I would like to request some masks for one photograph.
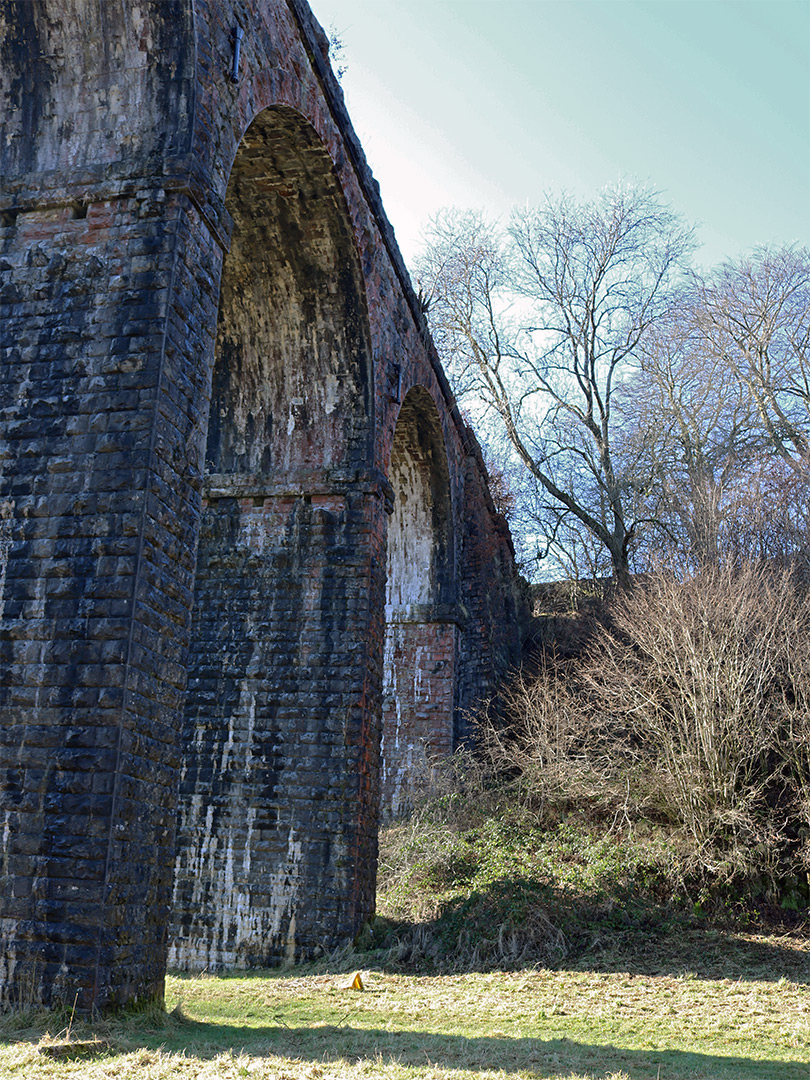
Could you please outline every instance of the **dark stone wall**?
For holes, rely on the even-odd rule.
[[[182,701],[200,471],[199,408],[202,387],[185,362],[205,333],[186,328],[169,289],[179,298],[184,278],[193,279],[194,254],[181,266],[177,241],[188,221],[182,198],[161,204],[158,218],[148,197],[95,203],[82,220],[60,211],[26,211],[3,233],[1,429],[1,492],[8,545],[3,577],[0,697],[4,775],[0,796],[6,842],[0,884],[4,977],[13,989],[18,966],[26,973],[26,991],[38,997],[80,991],[81,1001],[120,1000],[159,990],[171,878],[177,749],[175,717]]]
[[[194,18],[191,0],[0,0],[0,174],[4,179],[4,194],[41,197],[50,188],[55,200],[88,192],[92,185],[132,180],[135,176],[164,175],[187,169],[195,111],[196,79]]]
[[[434,550],[443,586],[435,598],[454,607],[452,697],[457,711],[488,690],[519,644],[514,570],[506,528],[493,512],[477,447],[458,415],[327,60],[325,39],[301,0],[174,2],[167,0],[4,0],[0,7],[0,564],[0,998],[106,1007],[161,994],[174,886],[173,956],[184,965],[255,963],[314,952],[349,938],[373,911],[382,701],[387,531],[394,492],[388,479],[401,404],[413,387],[433,406],[431,492]],[[245,30],[239,81],[230,80],[235,25]]]

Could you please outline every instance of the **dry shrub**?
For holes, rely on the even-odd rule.
[[[560,659],[554,651],[535,660],[530,669],[519,672],[502,689],[496,708],[483,711],[475,718],[476,745],[490,779],[497,776],[500,801],[534,818],[537,824],[550,827],[574,812],[600,825],[625,824],[631,819],[655,811],[658,796],[654,786],[645,783],[645,773],[621,723],[595,705],[592,688],[585,686],[590,654]],[[603,630],[597,637],[595,648],[601,644]]]
[[[568,679],[576,662],[558,660],[553,656],[543,660],[533,674],[520,673],[503,689],[498,712],[481,715],[477,724],[478,748],[496,774],[508,779],[509,799],[518,806],[535,813],[547,824],[572,805],[587,800],[592,788],[602,791],[606,764],[599,750],[597,738],[592,738],[586,711],[582,709]]]
[[[708,869],[734,875],[760,875],[774,888],[780,878],[806,870],[807,799],[810,698],[810,609],[789,573],[751,564],[702,574],[681,582],[660,574],[614,606],[615,632],[604,636],[584,675],[597,705],[625,723],[629,739],[653,774],[677,821],[694,842],[696,855]]]
[[[650,576],[611,604],[609,615],[582,656],[559,661],[548,657],[533,677],[519,676],[504,692],[506,724],[485,717],[478,722],[482,753],[509,783],[516,798],[548,820],[577,806],[603,818],[610,815],[629,823],[642,817],[669,820],[689,841],[692,859],[703,872],[728,878],[758,878],[772,890],[810,869],[807,840],[810,817],[810,604],[789,573],[748,564],[740,568],[705,572],[682,581],[663,573]]]

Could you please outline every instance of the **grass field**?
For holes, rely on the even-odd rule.
[[[54,1013],[18,1012],[0,1015],[0,1078],[102,1080],[361,1080],[529,1080],[810,1080],[810,925],[801,912],[772,912],[773,918],[721,891],[709,909],[681,875],[670,842],[637,831],[622,837],[575,822],[541,829],[511,812],[492,817],[463,808],[458,822],[423,818],[382,833],[379,917],[356,946],[317,964],[281,970],[168,977],[165,1011],[157,1008],[92,1022]],[[364,988],[350,988],[359,970]]]
[[[362,969],[363,990],[349,989],[356,968],[373,960],[373,954],[345,955],[330,967],[221,976],[171,976],[167,985],[167,1014],[154,1010],[118,1019],[91,1023],[32,1013],[15,1013],[0,1020],[0,1077],[150,1080],[169,1078],[284,1080],[335,1080],[345,1078],[543,1078],[547,1080],[794,1080],[810,1079],[810,944],[800,935],[769,937],[695,931],[648,944],[629,954],[602,954],[559,969],[421,976],[370,968]]]

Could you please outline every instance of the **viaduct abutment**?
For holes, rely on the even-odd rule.
[[[422,755],[449,752],[464,733],[461,718],[519,655],[522,598],[507,529],[490,502],[481,454],[453,401],[327,58],[327,40],[301,0],[0,0],[0,829],[0,1000],[106,1008],[161,995],[167,960],[189,969],[266,964],[309,956],[351,939],[373,911],[378,821],[407,808],[409,775]]]

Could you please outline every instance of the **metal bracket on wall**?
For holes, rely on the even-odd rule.
[[[244,35],[244,29],[237,25],[234,30],[234,46],[233,61],[231,73],[231,80],[236,84],[239,80],[239,69],[242,39]]]
[[[392,372],[394,384],[394,388],[391,393],[391,400],[396,403],[400,403],[402,398],[402,384],[403,378],[401,365],[395,363],[392,367]]]

